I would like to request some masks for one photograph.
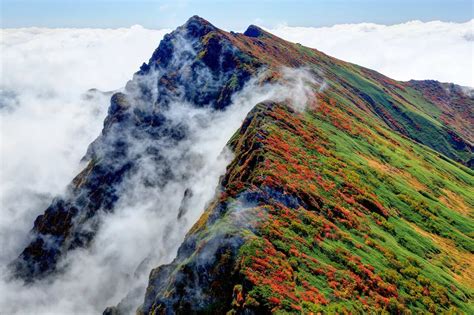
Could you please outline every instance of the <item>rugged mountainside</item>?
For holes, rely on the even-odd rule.
[[[192,17],[186,24],[165,37],[149,61],[136,73],[123,92],[113,95],[102,134],[91,146],[85,158],[90,163],[73,181],[66,196],[59,198],[35,221],[31,242],[12,266],[17,276],[30,281],[55,271],[61,258],[74,248],[89,246],[100,224],[100,213],[113,211],[126,180],[140,172],[140,166],[145,160],[154,165],[142,179],[147,185],[160,187],[177,178],[187,178],[198,168],[186,154],[173,158],[187,166],[180,170],[173,169],[164,151],[186,143],[190,135],[189,125],[174,122],[171,115],[176,102],[189,102],[192,106],[223,110],[231,104],[233,95],[257,76],[259,85],[285,83],[284,67],[301,69],[325,85],[305,82],[311,93],[304,111],[296,110],[293,101],[301,95],[286,95],[287,100],[270,100],[256,105],[228,143],[235,155],[220,183],[216,196],[200,219],[188,233],[173,263],[152,269],[143,304],[137,309],[140,314],[183,313],[219,313],[352,312],[382,310],[392,312],[438,312],[448,310],[471,313],[474,284],[474,251],[472,210],[474,206],[473,137],[474,98],[461,87],[430,81],[399,82],[368,69],[332,58],[316,50],[282,40],[255,26],[250,26],[244,34],[223,32],[199,17]],[[107,314],[121,313],[128,308],[120,305],[106,309]]]
[[[473,172],[441,157],[436,153],[384,128],[369,119],[340,110],[323,96],[317,109],[300,115],[284,104],[267,103],[256,106],[230,143],[237,155],[222,182],[222,192],[190,232],[173,263],[153,269],[144,303],[138,312],[146,314],[203,312],[210,313],[259,313],[300,312],[361,312],[378,309],[396,313],[408,311],[438,313],[447,309],[472,313],[473,264],[472,215]]]
[[[122,185],[131,177],[139,172],[142,164],[151,162],[153,171],[141,179],[151,186],[163,187],[172,180],[186,176],[194,171],[196,166],[190,165],[185,175],[169,167],[166,151],[176,147],[187,138],[190,126],[174,121],[170,114],[170,105],[179,102],[189,102],[195,107],[209,107],[221,109],[229,105],[232,92],[241,89],[243,85],[258,68],[254,61],[247,62],[248,56],[239,51],[224,37],[224,33],[200,18],[194,17],[171,34],[166,35],[147,64],[143,64],[132,80],[127,83],[125,91],[113,95],[102,133],[91,145],[84,159],[89,161],[87,166],[72,182],[65,197],[54,200],[45,213],[37,218],[34,224],[32,241],[12,265],[17,275],[29,281],[36,277],[41,277],[55,270],[59,258],[68,251],[79,247],[88,246],[95,234],[100,223],[99,213],[112,211],[119,198]],[[224,38],[219,42],[211,36],[204,37],[208,34],[217,34]],[[179,156],[183,163],[189,163],[190,156]]]

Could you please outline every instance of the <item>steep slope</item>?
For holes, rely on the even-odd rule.
[[[474,286],[472,233],[474,225],[472,220],[474,176],[471,170],[439,157],[437,153],[397,134],[368,118],[339,108],[343,105],[321,94],[318,108],[299,114],[284,104],[266,103],[258,105],[249,115],[230,143],[236,155],[222,182],[222,191],[200,220],[189,233],[172,264],[152,270],[144,303],[139,310],[140,314],[181,313],[229,313],[340,312],[359,312],[382,310],[396,313],[408,311],[437,313],[448,310],[470,313]]]
[[[199,17],[192,17],[187,23],[164,38],[147,64],[143,65],[123,91],[113,95],[102,133],[90,147],[85,159],[89,164],[72,182],[66,195],[54,200],[49,208],[35,222],[31,242],[12,265],[16,275],[28,281],[43,277],[56,270],[59,262],[70,250],[90,246],[100,226],[103,213],[112,212],[130,186],[130,178],[136,178],[147,187],[160,188],[174,181],[184,182],[183,187],[190,186],[189,178],[200,175],[200,166],[185,149],[170,157],[165,152],[188,147],[193,140],[192,122],[173,119],[182,102],[193,108],[206,108],[211,113],[228,109],[236,94],[255,78],[257,87],[271,86],[281,88],[292,79],[284,73],[290,68],[298,68],[312,78],[274,102],[257,105],[230,142],[235,157],[220,185],[219,193],[187,237],[173,263],[153,270],[144,302],[139,311],[143,313],[211,311],[243,312],[364,310],[368,308],[403,309],[437,311],[453,307],[468,313],[473,286],[472,261],[473,244],[472,240],[473,174],[471,169],[473,158],[472,136],[473,98],[460,87],[428,81],[398,82],[373,71],[328,56],[316,50],[282,40],[255,26],[250,26],[244,34],[228,33],[218,29]],[[189,199],[193,191],[183,189],[176,192],[189,207],[195,206]],[[178,221],[182,208],[179,204],[169,210]],[[295,99],[304,99],[306,107],[295,111]],[[105,311],[111,313],[123,310],[119,307]]]
[[[371,71],[332,60],[332,64],[323,72],[329,86],[318,98],[317,106],[300,115],[284,105],[268,103],[256,106],[230,144],[237,154],[222,182],[222,191],[187,237],[174,263],[152,270],[144,303],[138,313],[202,312],[221,313],[319,312],[365,311],[379,309],[393,312],[457,310],[468,313],[472,311],[473,276],[472,267],[474,245],[472,241],[473,172],[416,142],[421,142],[468,164],[473,152],[468,140],[462,140],[460,147],[450,135],[456,130],[463,133],[454,123],[463,123],[463,119],[439,120],[441,115],[467,113],[462,117],[472,117],[472,97],[458,92],[459,103],[444,102],[444,106],[428,97],[424,89],[409,83],[396,82]],[[270,36],[251,26],[247,34],[266,38]],[[324,70],[323,56],[319,55],[318,68]],[[440,84],[436,93],[445,94],[444,87]],[[300,55],[291,51],[287,60],[295,57]],[[469,139],[468,132],[458,139]],[[318,53],[312,50],[306,56]]]

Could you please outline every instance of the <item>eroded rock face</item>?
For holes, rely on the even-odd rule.
[[[186,103],[193,107],[200,108],[224,109],[231,103],[231,94],[241,89],[258,67],[248,65],[253,59],[234,47],[222,33],[206,21],[198,17],[192,17],[186,24],[166,36],[155,51],[148,63],[143,65],[123,91],[113,94],[102,133],[90,146],[84,160],[89,161],[87,167],[74,179],[65,195],[54,200],[45,213],[36,219],[32,232],[32,240],[12,266],[15,275],[29,281],[54,271],[60,257],[70,250],[90,244],[100,224],[99,213],[111,212],[119,199],[125,180],[138,172],[145,159],[154,171],[142,179],[150,186],[162,187],[172,179],[189,176],[193,173],[192,157],[183,155],[176,158],[191,165],[185,174],[170,168],[165,154],[188,138],[189,128],[188,122],[168,118],[174,103]]]

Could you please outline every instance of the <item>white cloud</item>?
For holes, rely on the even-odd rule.
[[[84,154],[89,143],[99,134],[110,98],[94,92],[88,100],[82,96],[89,88],[97,88],[105,91],[121,88],[142,63],[148,59],[166,31],[152,31],[136,26],[127,29],[108,30],[86,29],[49,29],[33,28],[1,30],[0,131],[0,203],[1,207],[0,224],[0,264],[4,264],[14,256],[26,240],[17,236],[25,234],[32,226],[34,218],[43,211],[53,195],[59,194],[79,169],[79,161]]]
[[[99,93],[84,93],[92,87],[105,91],[114,90],[122,87],[143,62],[147,61],[167,30],[147,30],[138,25],[125,29],[51,29],[33,28],[1,30],[0,139],[0,272],[19,253],[26,242],[26,238],[36,216],[42,213],[53,197],[59,195],[81,167],[80,160],[85,153],[89,143],[99,135],[109,102],[110,96]],[[67,295],[74,296],[73,290],[85,288],[82,282],[67,287],[56,283],[49,287],[35,286],[25,290],[13,284],[7,284],[1,281],[0,306],[7,313],[24,313],[33,311],[26,308],[26,302],[31,301],[28,306],[37,304],[36,312],[70,310],[77,305],[77,299],[64,299]],[[17,293],[11,296],[8,292]]]
[[[346,24],[317,28],[280,26],[268,30],[272,33],[293,42],[298,42],[306,46],[314,48],[337,58],[364,66],[378,71],[385,75],[398,80],[423,79],[434,79],[443,82],[452,82],[462,85],[474,87],[474,20],[464,23],[452,23],[436,21],[426,22],[415,21],[389,26],[369,23],[355,24]]]

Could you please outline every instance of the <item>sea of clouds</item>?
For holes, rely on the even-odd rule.
[[[405,81],[412,79],[422,80],[432,79],[444,82],[451,82],[465,86],[474,87],[474,78],[473,74],[474,64],[474,19],[464,23],[452,23],[437,21],[427,22],[415,21],[394,25],[384,25],[368,23],[354,24],[344,24],[318,28],[280,26],[268,30],[273,34],[293,42],[298,42],[306,46],[314,48],[337,58],[364,66],[377,71],[394,79]]]
[[[61,194],[67,185],[83,166],[80,162],[89,144],[99,135],[111,95],[87,91],[92,88],[107,91],[121,89],[144,60],[148,59],[167,30],[150,30],[137,26],[119,29],[55,29],[33,28],[1,30],[0,121],[0,272],[5,272],[4,267],[17,256],[27,242],[27,236],[35,217],[43,212],[53,197]],[[370,24],[339,25],[322,28],[307,28],[280,26],[268,31],[286,39],[316,48],[333,56],[371,68],[397,79],[436,79],[474,87],[473,68],[474,20],[462,24],[439,22],[413,22],[390,26]],[[139,262],[126,257],[139,257],[140,248],[133,245],[138,241],[148,244],[154,243],[154,233],[142,233],[155,220],[146,210],[133,212],[119,212],[106,224],[92,250],[75,256],[77,261],[65,278],[25,289],[17,283],[0,282],[0,309],[18,313],[69,313],[100,312],[105,306],[119,302],[126,292],[130,275],[126,272]],[[222,150],[226,140],[239,125],[239,121],[252,106],[251,102],[261,100],[274,92],[267,90],[246,90],[236,102],[241,104],[230,124],[223,115],[215,118],[216,126],[222,131],[217,139],[205,139],[210,156],[216,157]],[[110,255],[104,247],[107,243],[113,255],[117,254],[116,264],[118,273],[123,279],[113,283],[107,283],[113,275],[103,263]],[[218,168],[208,171],[214,175],[207,180],[208,186],[213,186],[229,160],[229,156],[220,158]],[[173,258],[175,247],[167,251],[165,261]],[[147,270],[139,276],[140,283],[145,284]],[[208,130],[201,137],[208,137],[214,130]],[[186,231],[182,231],[174,238],[179,240]],[[304,89],[304,84],[288,88]],[[103,294],[114,285],[114,290]],[[125,229],[131,233],[122,234]],[[191,219],[198,217],[196,212]],[[124,249],[130,252],[119,253]],[[182,227],[189,227],[190,222]]]

